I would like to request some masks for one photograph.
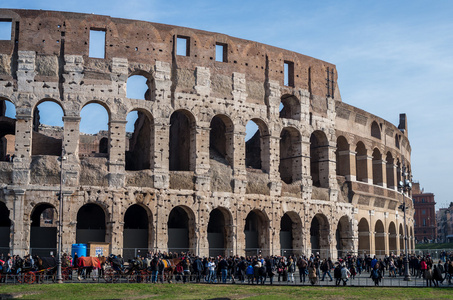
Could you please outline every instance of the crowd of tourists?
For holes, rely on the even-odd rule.
[[[165,270],[171,265],[170,260],[177,262],[172,275],[176,281],[202,283],[226,283],[271,284],[275,282],[294,283],[308,283],[314,285],[326,280],[335,281],[336,285],[347,285],[351,279],[363,274],[372,279],[375,285],[379,286],[384,277],[405,276],[405,257],[393,255],[378,258],[367,255],[347,255],[334,261],[329,257],[323,258],[317,253],[307,256],[269,256],[265,257],[260,255],[251,256],[209,257],[199,257],[188,252],[182,253],[150,252],[143,256],[138,256],[125,263],[121,256],[110,255],[109,263],[117,270],[126,269],[146,270],[150,275],[150,279],[152,283],[164,282]],[[439,286],[439,284],[452,284],[453,270],[453,252],[441,254],[441,259],[434,261],[430,255],[421,256],[411,255],[408,262],[409,268],[408,273],[414,278],[422,278],[426,280],[427,286]],[[0,273],[3,275],[20,273],[22,269],[37,269],[36,259],[29,255],[22,258],[17,255],[6,255],[0,254]],[[65,254],[62,259],[63,265],[68,266],[75,265],[76,258]],[[96,274],[103,275],[104,264]]]

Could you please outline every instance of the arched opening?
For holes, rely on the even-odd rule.
[[[377,139],[381,139],[381,129],[377,122],[375,121],[373,121],[371,127],[371,136],[377,138]]]
[[[101,242],[106,242],[106,218],[104,210],[98,205],[93,203],[88,203],[90,204],[86,204],[80,208],[77,214],[76,241],[76,243]]]
[[[149,73],[142,71],[144,72],[135,72],[134,75],[130,76],[127,81],[127,87],[126,95],[127,93],[127,98],[143,100],[152,100],[152,93],[154,90],[154,82],[151,78],[151,76]]]
[[[149,221],[149,216],[145,208],[138,204],[134,204],[127,209],[124,215],[124,222],[123,245],[123,254],[124,258],[128,259],[140,254],[140,251],[144,256],[147,252],[150,244],[152,244],[148,242],[152,239],[152,232],[151,227],[152,222]]]
[[[255,255],[260,253],[264,255],[269,249],[269,236],[268,232],[269,228],[269,221],[266,215],[262,211],[258,210],[253,210],[247,215],[245,225],[244,231],[246,242],[246,255]]]
[[[387,152],[386,161],[386,177],[387,187],[391,189],[395,189],[396,185],[395,183],[394,172],[394,160],[392,154],[389,152]]]
[[[286,94],[281,97],[281,105],[280,103],[281,109],[279,115],[280,118],[292,119],[296,120],[300,120],[300,103],[298,99],[295,96]]]
[[[9,209],[6,206],[4,202],[0,202],[0,254],[3,254],[5,257],[10,251],[9,245],[10,243],[10,235],[11,221],[9,217],[10,213]]]
[[[109,130],[108,126],[109,120],[109,116],[107,110],[101,105],[97,103],[89,103],[83,107],[80,113],[81,118],[79,128],[80,133],[79,142],[79,159],[86,159],[90,157],[97,157],[108,158],[109,152],[109,147],[108,143],[109,139]]]
[[[405,251],[404,234],[403,226],[404,225],[400,224],[399,229],[399,236],[400,246],[400,250],[401,252]]]
[[[287,184],[290,184],[296,181],[301,180],[302,176],[302,163],[301,142],[300,133],[296,129],[292,128],[284,128],[281,133],[280,138],[280,158],[279,171],[281,179]]]
[[[222,208],[217,208],[211,211],[207,230],[208,236],[209,252],[209,256],[214,257],[219,255],[224,256],[231,255],[232,247],[232,238],[233,234],[232,229],[232,221],[230,213],[226,209]]]
[[[47,155],[60,156],[62,151],[62,141],[64,133],[63,124],[63,118],[64,114],[61,106],[52,100],[45,100],[36,106],[33,112],[32,150],[32,155]]]
[[[358,224],[358,235],[359,239],[358,244],[358,249],[359,255],[370,254],[370,231],[368,221],[364,218],[362,218]]]
[[[400,181],[401,181],[401,177],[402,173],[401,164],[399,159],[397,159],[396,166],[396,183],[397,187]]]
[[[385,251],[385,233],[384,226],[381,220],[377,220],[375,226],[375,249],[376,255],[382,257],[386,254]]]
[[[329,146],[327,138],[324,132],[320,131],[316,131],[311,134],[310,139],[310,170],[313,183],[313,186],[318,187],[329,188],[329,182]]]
[[[296,212],[291,211],[284,214],[280,222],[280,243],[281,255],[287,256],[290,255],[301,255],[302,253],[303,242],[302,237],[302,227],[301,220],[299,216]]]
[[[364,144],[362,142],[358,142],[356,146],[356,179],[357,181],[368,182],[368,166],[367,162],[368,158],[367,151]]]
[[[126,136],[126,144],[125,155],[126,159],[125,170],[142,170],[151,168],[154,149],[154,125],[151,117],[148,113],[140,111],[132,111],[127,115]]]
[[[395,147],[399,149],[400,149],[400,137],[397,133],[395,136]]]
[[[195,171],[195,141],[196,137],[195,126],[195,121],[192,115],[186,111],[179,110],[174,112],[171,116],[170,121],[170,146],[169,144],[170,156],[169,167],[170,171]]]
[[[353,231],[351,225],[347,216],[343,216],[339,220],[336,231],[336,241],[337,257],[340,258],[346,256],[348,252],[352,253],[354,249],[353,240]]]
[[[269,165],[268,161],[269,153],[269,143],[268,136],[269,134],[267,126],[262,120],[258,119],[253,119],[247,123],[246,128],[246,135],[245,139],[246,145],[246,167],[249,169],[255,169],[262,170],[267,173],[269,170]]]
[[[312,253],[319,253],[321,257],[329,257],[330,255],[329,246],[330,248],[329,237],[330,234],[328,221],[326,216],[322,214],[316,214],[313,218],[311,222],[310,231],[310,238]]]
[[[349,145],[345,137],[341,136],[340,135],[337,139],[336,153],[336,174],[340,176],[349,176],[350,174],[350,158]]]
[[[390,222],[389,227],[389,250],[390,254],[398,255],[397,244],[397,236],[396,227],[394,222]]]
[[[173,252],[185,252],[190,251],[194,252],[196,247],[195,224],[193,212],[189,208],[178,206],[172,209],[169,216],[167,224],[168,228],[168,244],[167,242],[168,251]]]
[[[57,239],[57,214],[56,210],[54,206],[46,203],[38,204],[33,210],[31,215],[30,242],[30,246],[32,255],[37,255],[44,257],[52,255],[56,255]]]
[[[0,98],[0,161],[12,162],[12,161],[15,156],[15,127],[16,119],[15,121],[16,112],[14,104],[7,100]]]
[[[210,125],[210,157],[226,165],[233,166],[234,144],[234,129],[232,121],[228,117],[224,115],[217,115],[212,118]]]
[[[373,184],[382,186],[383,184],[383,170],[382,172],[383,167],[382,156],[380,152],[376,147],[373,151],[372,158],[372,162],[373,180]]]

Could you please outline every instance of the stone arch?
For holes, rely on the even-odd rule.
[[[287,256],[290,255],[301,255],[303,246],[302,231],[302,222],[300,216],[296,212],[292,211],[287,211],[283,216],[280,221],[280,243],[281,255]]]
[[[262,211],[258,209],[255,209],[249,212],[245,220],[245,225],[244,229],[246,250],[245,248],[246,255],[255,255],[262,252],[263,250],[267,252],[270,249],[269,244],[269,220],[266,214]]]
[[[7,253],[9,253],[11,224],[10,214],[9,210],[4,202],[0,201],[0,254],[7,255]]]
[[[57,222],[58,218],[56,209],[52,204],[46,203],[40,203],[33,207],[30,217],[30,247],[33,255],[38,255],[42,257],[49,256],[53,253],[56,255],[57,241]]]
[[[389,224],[388,235],[389,233],[389,251],[391,255],[392,253],[396,255],[398,254],[397,247],[397,237],[396,226],[394,222],[392,220]]]
[[[99,205],[95,203],[87,203],[81,207],[78,211],[77,216],[76,239],[76,243],[101,242],[106,242],[106,224],[107,218],[104,209]]]
[[[281,131],[280,140],[280,158],[279,171],[281,179],[286,183],[290,184],[297,181],[302,179],[302,157],[301,140],[301,136],[298,130],[294,128],[290,127],[286,127]]]
[[[60,110],[62,120],[65,115],[64,109],[60,102],[54,99],[50,98],[45,98],[37,102],[33,109],[33,121],[32,140],[31,155],[43,155],[60,156],[62,152],[62,144],[64,132],[63,126],[45,126],[49,124],[41,124],[40,116],[40,112],[38,106],[47,102],[54,103],[54,107],[58,107]],[[48,112],[47,111],[47,115],[51,115],[53,119],[57,118],[60,113],[56,111]]]
[[[371,125],[371,136],[377,138],[377,139],[381,139],[381,129],[377,122],[375,121],[373,121]]]
[[[193,114],[186,110],[177,110],[170,117],[170,132],[169,155],[169,167],[170,171],[195,171],[196,145],[196,122]]]
[[[381,220],[377,220],[375,224],[375,230],[374,228],[375,234],[375,254],[382,257],[386,254],[385,251],[385,242],[386,236],[383,222]]]
[[[281,104],[279,105],[283,106],[281,110],[280,109],[279,117],[289,119],[300,120],[301,116],[301,107],[299,99],[298,100],[296,96],[288,94],[286,94],[281,97]]]
[[[221,207],[217,207],[210,212],[208,225],[207,230],[207,236],[209,247],[209,256],[213,257],[218,255],[225,256],[231,255],[233,248],[233,219],[231,213],[227,208]]]
[[[109,107],[104,102],[96,100],[86,102],[80,111],[80,115],[81,117],[79,125],[79,158],[82,159],[90,157],[103,157],[108,159],[110,151],[110,145],[109,126],[111,113]],[[85,132],[84,126],[88,127],[88,123],[92,131],[94,129],[97,131]],[[101,122],[105,115],[101,116],[105,111],[107,119],[106,122]],[[105,139],[103,140],[101,148],[101,140],[107,137],[107,147],[105,147]],[[94,126],[92,124],[96,122]],[[101,149],[104,152],[100,152]]]
[[[319,253],[321,257],[330,257],[330,228],[328,220],[326,216],[321,213],[317,213],[312,219],[310,227],[310,238],[312,253]]]
[[[335,153],[336,155],[336,175],[343,176],[348,176],[351,174],[350,169],[350,157],[349,144],[347,140],[344,136],[339,136],[337,139],[337,144]]]
[[[367,182],[368,180],[368,165],[367,161],[368,159],[367,150],[363,142],[359,141],[356,145],[356,150],[355,148],[356,156],[356,180],[358,181]]]
[[[267,124],[262,120],[258,118],[254,118],[249,121],[253,122],[257,125],[258,129],[254,136],[247,141],[246,142],[246,168],[260,169],[267,173],[269,172],[270,168],[270,149],[269,132]]]
[[[366,218],[361,218],[358,224],[358,239],[359,237],[358,246],[358,254],[360,255],[367,254],[369,255],[371,251],[370,242],[370,231],[369,224]]]
[[[219,114],[214,116],[211,120],[210,125],[210,141],[209,148],[211,157],[218,157],[225,160],[226,164],[233,166],[234,158],[234,124],[228,116],[221,114]]]
[[[126,84],[126,93],[128,98],[132,98],[131,96],[136,94],[130,90],[133,88],[137,88],[141,90],[145,90],[143,96],[137,97],[133,99],[151,101],[155,99],[155,82],[154,78],[151,73],[144,70],[138,69],[134,69],[129,75]]]
[[[7,115],[7,108],[10,104],[12,109],[15,111],[15,106],[13,102],[6,98],[0,96],[0,161],[12,161],[11,157],[15,154],[15,135],[16,121],[13,116],[9,117]]]
[[[148,111],[141,109],[137,109],[130,112],[131,113],[135,111],[137,112],[137,118],[134,124],[134,131],[129,135],[126,131],[126,138],[125,157],[126,159],[125,170],[140,170],[151,169],[154,164],[154,123],[153,116]]]
[[[310,137],[310,169],[313,185],[313,186],[327,188],[329,187],[329,145],[327,137],[324,132],[318,130],[313,132]]]
[[[393,157],[390,151],[388,151],[386,157],[386,179],[387,187],[391,189],[395,189],[396,185],[395,183],[394,170],[395,166]]]
[[[383,166],[382,155],[378,148],[374,148],[372,155],[372,159],[373,179],[373,184],[376,185],[383,185]]]
[[[190,251],[194,253],[196,248],[197,243],[197,239],[195,231],[196,224],[195,223],[195,217],[194,212],[190,208],[186,206],[180,205],[181,206],[176,206],[171,210],[169,215],[167,225],[168,231],[168,244],[167,242],[168,251],[173,252],[185,252]]]
[[[152,249],[153,243],[153,239],[152,214],[146,206],[137,203],[128,207],[124,214],[123,245],[123,258],[131,258],[139,254],[136,250],[140,250],[144,254],[150,249]]]
[[[336,243],[337,257],[339,258],[344,257],[348,253],[352,253],[354,249],[353,240],[354,234],[351,223],[348,216],[342,216],[339,221],[337,225],[336,234]]]

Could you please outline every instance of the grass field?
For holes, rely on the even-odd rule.
[[[415,247],[416,250],[420,250],[437,249],[453,249],[453,243],[429,243],[425,244],[416,244]]]
[[[20,299],[213,299],[217,298],[230,299],[453,299],[453,288],[395,288],[373,287],[313,287],[291,286],[261,286],[239,285],[175,284],[154,285],[150,284],[81,284],[65,284],[59,285],[55,284],[43,285],[18,285],[14,286],[6,285],[0,286],[0,298],[13,297]]]

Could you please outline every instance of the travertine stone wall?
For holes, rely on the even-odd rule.
[[[48,204],[58,209],[59,184],[31,180],[33,109],[43,101],[57,102],[64,110],[63,149],[64,205],[63,214],[63,243],[66,250],[76,241],[77,215],[81,207],[89,203],[97,204],[105,212],[106,228],[105,241],[109,243],[112,252],[122,252],[125,212],[134,204],[140,205],[148,214],[148,249],[165,251],[168,247],[168,219],[173,208],[180,206],[188,216],[189,249],[203,255],[209,255],[208,228],[211,211],[220,209],[225,219],[225,254],[233,253],[244,254],[246,247],[246,217],[253,211],[259,220],[258,247],[264,254],[282,254],[280,242],[281,219],[287,213],[292,223],[292,252],[308,254],[313,250],[334,257],[350,251],[382,255],[400,250],[402,215],[397,206],[404,200],[411,205],[410,194],[404,196],[396,190],[403,162],[410,174],[410,149],[405,118],[397,127],[378,117],[342,102],[337,82],[338,75],[333,64],[282,49],[220,34],[174,26],[94,15],[61,12],[0,9],[0,19],[11,21],[11,40],[0,41],[0,99],[12,102],[16,108],[15,133],[15,157],[13,162],[0,162],[0,171],[11,172],[11,181],[2,178],[0,198],[10,212],[11,226],[10,250],[21,256],[30,250],[30,218],[37,205]],[[100,103],[109,114],[108,153],[104,156],[84,158],[80,156],[80,110],[89,103]],[[136,171],[126,171],[126,115],[136,109],[150,119],[150,169]],[[170,118],[177,111],[186,116],[189,124],[189,169],[170,172]],[[214,163],[210,153],[211,120],[218,115],[225,124],[226,172],[218,171],[217,176],[228,176],[229,187],[212,190],[216,180],[212,174]],[[246,146],[245,137],[246,125],[251,119],[258,125],[260,133],[261,170],[251,170],[245,163]],[[284,129],[294,133],[290,146],[297,157],[291,157],[292,183],[284,183],[280,177],[280,140]],[[132,75],[146,76],[149,89],[145,100],[126,98],[127,80]],[[89,54],[89,29],[106,31],[105,58],[92,58]],[[280,118],[280,104],[288,97],[295,99],[290,117]],[[176,54],[178,36],[187,38],[190,53],[184,57]],[[227,46],[227,62],[215,61],[215,46],[219,43]],[[284,84],[284,62],[290,62],[294,69],[290,87]],[[320,160],[314,162],[311,138],[317,136]],[[372,121],[378,123],[382,138],[371,136]],[[347,146],[337,154],[339,136],[346,138]],[[359,246],[359,236],[369,237],[369,247]],[[357,155],[357,143],[365,145],[366,155]],[[384,224],[384,232],[374,232],[378,220]],[[369,226],[365,232],[357,226],[362,219]],[[389,235],[389,224],[396,225],[397,233]],[[381,154],[381,159],[373,159],[375,148]],[[313,184],[314,171],[321,184]],[[409,212],[408,227],[414,228]],[[366,174],[358,182],[356,173]],[[376,246],[376,240],[386,242]]]

